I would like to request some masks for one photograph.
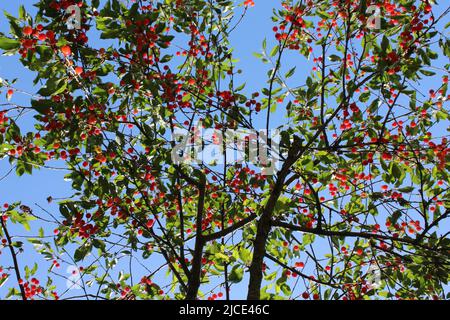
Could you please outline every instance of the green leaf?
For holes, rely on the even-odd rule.
[[[294,67],[288,71],[285,75],[285,78],[289,78],[290,77],[294,74],[296,67]]]
[[[404,193],[408,193],[412,192],[415,188],[413,186],[409,186],[407,187],[399,188],[398,191]]]
[[[17,40],[12,39],[4,37],[0,37],[0,49],[6,50],[10,50],[17,49],[20,47],[20,42]]]
[[[389,46],[389,40],[384,34],[381,44],[381,50],[385,55]]]
[[[277,45],[274,47],[273,47],[270,53],[270,57],[274,57],[277,53],[279,50],[279,46]]]
[[[232,269],[229,276],[229,281],[231,281],[233,283],[239,283],[243,278],[244,271],[242,267],[238,265],[235,265]]]
[[[49,79],[44,87],[41,88],[37,93],[43,96],[50,96],[57,95],[63,92],[67,87],[67,83],[64,79],[60,79],[56,81],[54,80],[56,79]]]
[[[401,170],[399,166],[394,162],[391,162],[391,172],[394,177],[398,179],[401,175]]]
[[[91,251],[92,250],[92,246],[89,244],[85,244],[75,250],[74,257],[75,262],[78,262],[84,259]]]
[[[302,245],[306,246],[314,242],[315,236],[314,234],[305,233],[303,236],[303,238]]]
[[[23,5],[20,5],[19,10],[19,17],[21,20],[25,20],[26,18],[26,11]]]
[[[333,54],[329,56],[328,59],[333,62],[339,61],[342,59],[337,55]]]
[[[51,100],[45,100],[41,99],[43,100],[31,100],[31,107],[38,112],[42,114],[47,114],[49,110],[50,112],[50,107],[56,103]]]
[[[16,36],[19,37],[23,36],[22,35],[22,30],[19,25],[18,23],[18,19],[10,14],[8,12],[4,11],[4,15],[6,16],[9,21],[11,29],[11,33]]]
[[[229,261],[229,257],[223,253],[221,252],[217,252],[215,255],[215,257],[224,261],[227,262]]]
[[[368,91],[363,93],[362,93],[359,98],[360,101],[363,102],[363,103],[368,101],[371,95],[372,94]]]
[[[281,291],[287,296],[291,295],[291,288],[286,283],[282,283],[280,286]]]
[[[276,271],[264,277],[265,280],[267,281],[271,281],[275,280],[276,276],[277,276],[277,272]]]
[[[422,69],[418,71],[426,76],[432,76],[436,74],[435,72],[423,69]]]
[[[98,239],[94,239],[92,243],[92,245],[96,248],[100,249],[103,252],[107,251],[106,250],[106,246],[104,242],[104,241]]]

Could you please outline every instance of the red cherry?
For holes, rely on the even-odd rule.
[[[14,90],[13,89],[9,89],[7,92],[7,100],[9,101],[11,98],[14,92]]]
[[[65,57],[66,55],[66,57],[71,55],[72,53],[70,46],[66,45],[62,47],[61,48],[61,52],[62,52]]]
[[[79,75],[83,73],[83,68],[78,66],[79,67],[75,67],[74,70],[77,75]]]
[[[29,26],[27,26],[23,28],[23,34],[27,36],[28,36],[32,35],[33,31],[33,29]]]
[[[146,227],[148,228],[152,228],[154,224],[154,220],[152,219],[151,219],[147,222]]]

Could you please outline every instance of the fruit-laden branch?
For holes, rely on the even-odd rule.
[[[319,284],[321,284],[338,289],[340,288],[340,287],[330,282],[327,282],[316,279],[301,272],[294,268],[289,266],[278,259],[266,253],[265,257],[271,260],[279,265],[285,269],[291,271],[291,272],[300,276],[303,278]]]
[[[203,236],[203,238],[205,242],[212,241],[225,236],[239,229],[256,218],[256,213],[252,213],[251,215],[241,220],[229,227],[217,232]]]
[[[416,243],[422,241],[423,238],[425,237],[429,230],[438,225],[439,222],[446,218],[450,215],[450,209],[448,208],[442,215],[437,218],[423,230],[423,232],[417,237],[416,242]]]
[[[300,226],[294,225],[280,221],[272,221],[272,226],[280,227],[296,231],[318,235],[328,236],[349,237],[358,237],[368,239],[378,240],[387,241],[385,240],[401,243],[403,243],[419,247],[427,250],[436,251],[441,251],[441,249],[429,247],[418,242],[417,239],[407,238],[403,238],[385,235],[373,233],[364,232],[342,231],[334,231],[315,228],[308,228]],[[442,249],[443,251],[447,251],[447,249]]]

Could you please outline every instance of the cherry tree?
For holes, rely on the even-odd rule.
[[[29,106],[14,104],[14,96],[27,93],[5,78],[0,89],[7,98],[0,108],[0,155],[11,162],[19,176],[59,165],[67,169],[74,195],[59,201],[59,212],[29,204],[26,199],[2,207],[0,285],[10,286],[8,297],[27,299],[64,299],[74,284],[82,293],[79,298],[116,299],[375,299],[446,299],[449,276],[449,120],[447,88],[450,50],[445,25],[450,9],[431,0],[317,0],[273,1],[272,33],[265,36],[261,52],[254,55],[268,72],[258,88],[246,88],[245,79],[252,76],[239,68],[231,35],[259,1],[203,0],[104,1],[36,0],[37,13],[32,16],[21,6],[18,17],[6,13],[11,34],[0,34],[0,48],[6,54],[17,56],[23,66],[35,73],[36,92],[30,92]],[[16,223],[26,226],[34,249],[21,242],[10,231]],[[37,250],[42,260],[33,267],[25,266],[23,257],[31,250]],[[65,265],[73,266],[67,288],[57,284]],[[34,129],[23,129],[22,114],[32,112]],[[198,157],[208,146],[217,151],[220,157]],[[35,233],[32,219],[47,226]],[[255,158],[244,152],[261,145]],[[229,150],[245,155],[236,161]],[[232,135],[244,131],[240,144]],[[276,129],[278,140],[269,134]]]

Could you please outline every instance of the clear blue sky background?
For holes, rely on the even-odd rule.
[[[235,49],[235,57],[240,58],[239,67],[244,70],[240,80],[247,83],[247,92],[259,91],[264,86],[269,66],[264,64],[253,56],[253,52],[260,52],[263,39],[267,37],[269,51],[273,42],[272,22],[271,18],[273,6],[279,6],[280,1],[255,0],[255,7],[251,8],[241,25],[234,32],[231,36],[232,45]],[[60,214],[56,203],[48,204],[46,199],[49,195],[55,198],[62,198],[72,195],[71,183],[63,179],[65,171],[43,169],[34,171],[33,176],[25,175],[18,178],[14,173],[0,181],[0,204],[20,200],[25,204],[36,209],[35,203],[39,204],[56,215]],[[18,77],[18,81],[15,86],[29,92],[37,91],[32,85],[33,73],[25,69],[20,63],[17,56],[0,56],[0,77],[10,80]],[[34,1],[10,0],[6,1],[2,0],[0,4],[0,11],[6,10],[17,17],[19,5],[24,4],[29,12],[34,12],[31,5]],[[50,263],[44,262],[43,258],[30,253],[28,249],[25,256],[20,257],[21,265],[27,264],[32,265],[35,260],[42,266],[43,276]],[[305,75],[310,72],[310,67],[303,65],[298,66],[296,82],[301,83]],[[18,104],[29,105],[29,98],[25,95],[16,93],[12,101]],[[298,55],[288,55],[287,63],[283,66],[283,70],[289,70],[292,64],[298,65]],[[231,298],[242,298],[246,295],[247,278],[239,286],[238,292]],[[11,168],[6,158],[0,160],[0,178]],[[6,18],[0,14],[0,32],[7,33],[9,28]],[[9,259],[9,254],[5,251],[0,257],[0,265],[4,264],[4,259]],[[283,120],[280,115],[272,116],[274,124]],[[11,233],[26,235],[26,231],[19,228]],[[422,84],[422,89],[434,85],[428,80]],[[0,103],[6,102],[4,91],[0,96]],[[33,231],[37,231],[40,223],[33,223]],[[30,125],[31,120],[25,120],[22,124],[26,126]],[[0,288],[0,297],[5,296],[4,288]],[[60,272],[64,274],[67,266],[62,266]],[[47,228],[45,234],[51,234],[52,230]],[[65,280],[61,279],[59,284],[63,285]],[[43,212],[39,211],[39,215],[46,216]],[[446,0],[441,0],[444,8]],[[16,281],[11,277],[8,281]],[[73,296],[78,293],[74,290]]]

